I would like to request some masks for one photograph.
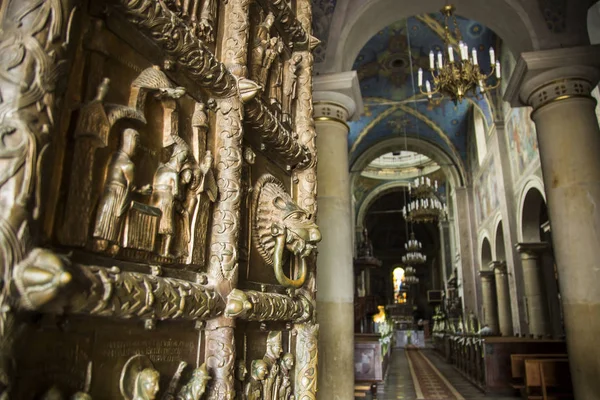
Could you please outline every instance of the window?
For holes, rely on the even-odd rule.
[[[474,129],[476,142],[479,165],[481,165],[486,156],[487,150],[486,139],[485,126],[483,117],[482,113],[475,109],[474,116]]]

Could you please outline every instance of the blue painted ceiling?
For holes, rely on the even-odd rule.
[[[367,42],[355,60],[353,69],[357,70],[366,111],[359,121],[352,122],[349,140],[350,160],[351,164],[366,150],[375,143],[396,136],[403,136],[405,131],[407,136],[424,139],[439,146],[455,159],[466,164],[468,119],[472,108],[476,107],[484,114],[486,122],[490,127],[494,120],[493,100],[486,98],[479,100],[465,100],[457,105],[446,99],[438,106],[430,105],[425,96],[420,94],[417,85],[417,71],[420,66],[425,71],[425,79],[429,79],[429,50],[442,50],[444,28],[442,15],[438,13],[422,15],[398,21],[379,32]],[[500,41],[493,32],[477,22],[456,17],[464,40],[470,48],[476,47],[479,51],[479,60],[483,71],[490,71],[488,49],[493,45],[499,58]]]

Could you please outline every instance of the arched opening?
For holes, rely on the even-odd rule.
[[[503,225],[502,221],[499,221],[496,229],[495,236],[495,247],[496,261],[506,261],[506,255],[504,237]]]
[[[484,117],[481,112],[476,110],[474,113],[474,130],[476,143],[477,153],[477,157],[479,165],[483,164],[487,154],[487,139],[485,126],[484,121]]]
[[[595,44],[600,43],[600,1],[597,2],[589,8],[587,18],[587,28],[590,41],[591,44]]]
[[[552,326],[553,336],[558,338],[564,335],[564,321],[561,302],[560,290],[558,280],[558,273],[553,252],[552,243],[551,226],[549,221],[547,208],[545,200],[542,194],[538,188],[532,186],[526,193],[523,200],[521,220],[521,233],[523,242],[544,242],[548,244],[548,250],[542,254],[540,259],[542,276],[541,277],[546,293],[548,304],[547,303]]]
[[[490,242],[487,237],[483,239],[483,240],[481,248],[481,269],[485,269],[493,260],[492,259],[492,251]]]
[[[522,209],[521,224],[522,242],[540,242],[542,238],[542,234],[543,230],[542,226],[548,222],[548,214],[545,200],[542,193],[535,187],[528,190],[524,197]]]
[[[405,304],[407,301],[407,293],[404,286],[403,286],[405,274],[405,269],[400,266],[393,269],[392,275],[394,292],[394,304]]]

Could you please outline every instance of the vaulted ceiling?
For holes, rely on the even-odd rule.
[[[425,140],[441,148],[457,162],[466,162],[467,152],[468,117],[472,108],[476,107],[482,112],[488,125],[492,124],[494,120],[493,100],[485,97],[456,104],[449,100],[445,100],[438,106],[432,106],[420,92],[416,82],[417,70],[422,67],[427,72],[429,64],[429,50],[443,51],[444,45],[443,39],[444,27],[441,15],[428,14],[401,20],[387,27],[370,39],[357,56],[353,68],[357,71],[361,89],[365,104],[365,112],[359,121],[352,123],[349,141],[349,150],[351,163],[364,151],[374,144],[391,137],[404,135]],[[498,48],[499,41],[493,32],[477,22],[457,18],[465,42],[471,47],[480,51],[481,66],[485,72],[490,69],[488,50],[491,46]]]
[[[443,16],[439,13],[418,14],[405,19],[407,9],[430,12],[443,5],[443,1],[423,0],[419,3],[398,0],[402,5],[385,0],[313,0],[313,32],[322,42],[315,51],[315,69],[317,73],[339,72],[339,67],[346,71],[352,58],[356,55],[351,69],[357,71],[365,107],[361,119],[352,123],[348,146],[351,166],[370,146],[389,138],[403,136],[425,140],[447,153],[461,170],[465,171],[468,145],[468,119],[474,110],[481,112],[489,128],[497,116],[496,105],[501,103],[494,92],[479,100],[467,100],[457,106],[448,100],[433,108],[416,87],[416,72],[420,66],[426,71],[424,78],[428,79],[429,51],[443,50]],[[526,51],[531,47],[538,47],[542,37],[558,41],[563,44],[580,42],[582,30],[575,26],[567,27],[566,15],[582,13],[586,7],[569,3],[565,0],[524,0],[517,5],[505,0],[490,0],[490,2],[461,2],[458,12],[480,18],[502,33],[513,51]],[[489,72],[488,48],[492,45],[496,50],[497,59],[501,57],[501,41],[496,34],[482,23],[469,19],[457,17],[463,38],[470,48],[477,48],[482,69]],[[368,23],[361,15],[372,15],[368,9],[376,9],[381,18]],[[380,14],[391,7],[398,16],[397,20],[385,27],[393,17]],[[370,32],[357,41],[357,30]],[[364,47],[357,53],[353,51],[355,42]],[[378,26],[385,26],[376,32]]]

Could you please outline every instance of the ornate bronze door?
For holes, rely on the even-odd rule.
[[[315,321],[315,248],[321,237],[315,222],[316,169],[315,133],[312,115],[312,50],[319,42],[310,35],[311,13],[309,0],[4,0],[1,5],[0,60],[0,259],[2,278],[0,297],[0,398],[5,399],[249,399],[316,399],[318,325]]]

